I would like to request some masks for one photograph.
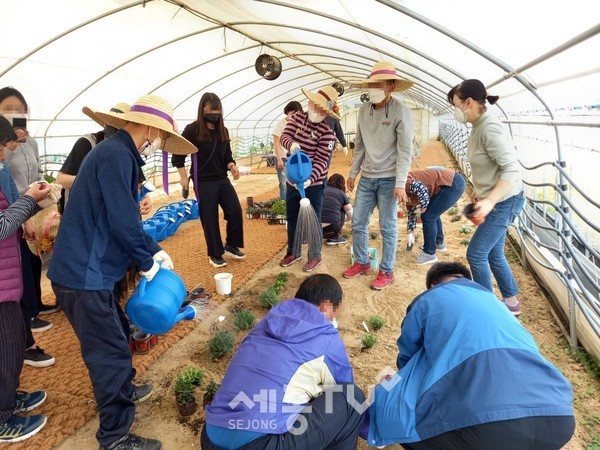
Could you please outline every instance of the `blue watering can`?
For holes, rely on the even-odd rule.
[[[296,184],[302,198],[306,198],[303,183],[310,178],[312,171],[312,163],[308,155],[298,150],[288,158],[286,165],[286,175],[288,180],[292,183]]]
[[[184,283],[177,274],[169,270],[161,268],[150,283],[144,276],[126,304],[126,313],[130,320],[135,326],[143,331],[157,335],[166,333],[178,322],[184,319],[190,320],[195,317],[196,311],[192,306],[188,305],[180,309],[187,294]]]
[[[194,219],[198,219],[199,217],[199,207],[197,201],[194,199],[187,199],[181,202],[186,208],[186,210],[189,209],[189,213],[188,220]]]
[[[157,232],[156,225],[153,221],[142,221],[141,223],[143,231],[145,232],[152,237],[153,240],[157,242],[158,240],[158,236]]]
[[[167,238],[169,229],[169,222],[165,218],[161,217],[154,217],[154,216],[144,221],[155,225],[155,229],[156,237],[155,242],[159,242]]]

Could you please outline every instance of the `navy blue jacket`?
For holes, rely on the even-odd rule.
[[[400,370],[388,381],[377,386],[370,409],[369,445],[376,446],[420,441],[449,431],[485,423],[536,416],[573,416],[572,391],[569,381],[540,354],[533,338],[510,312],[493,294],[476,283],[465,279],[457,279],[436,286],[417,297],[409,307],[398,340],[399,353],[397,363]]]
[[[70,194],[69,201],[62,217],[47,277],[62,286],[84,290],[113,290],[116,282],[122,279],[131,261],[135,261],[143,272],[149,270],[153,264],[152,256],[161,249],[141,227],[138,201],[138,172],[144,163],[129,133],[120,129],[112,138],[102,141],[84,159]]]

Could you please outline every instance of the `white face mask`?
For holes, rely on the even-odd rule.
[[[453,112],[453,116],[457,122],[462,123],[464,123],[463,124],[467,122],[467,114],[460,108],[454,107]]]
[[[159,135],[158,137],[151,142],[150,141],[147,137],[146,141],[139,150],[140,154],[144,156],[150,156],[152,155],[161,148],[162,141]],[[149,132],[148,137],[150,133],[151,132]]]
[[[323,121],[325,119],[326,115],[318,113],[309,108],[308,113],[308,117],[311,122],[315,123],[319,123]]]
[[[369,95],[370,99],[370,102],[374,104],[378,104],[384,101],[386,97],[386,95],[383,89],[379,88],[368,88],[367,91]]]

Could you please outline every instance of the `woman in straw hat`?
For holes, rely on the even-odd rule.
[[[240,174],[232,154],[228,130],[224,125],[221,100],[215,93],[204,93],[200,100],[197,120],[186,126],[182,134],[194,144],[199,152],[192,157],[191,177],[194,183],[194,188],[200,212],[200,219],[204,232],[208,255],[208,262],[215,267],[224,267],[228,263],[222,258],[224,254],[235,259],[243,259],[247,256],[240,250],[244,245],[242,209],[236,192],[227,175],[229,170],[235,180],[239,179]],[[175,154],[172,158],[172,165],[177,167],[181,178],[181,183],[184,189],[189,189],[189,178],[185,169],[185,156]],[[227,223],[225,244],[223,242],[219,225],[219,205],[223,210],[225,219]]]
[[[335,135],[324,119],[328,114],[339,121],[339,117],[333,110],[334,104],[338,97],[337,91],[331,86],[327,86],[315,92],[302,89],[303,94],[308,98],[308,112],[299,111],[292,116],[285,128],[280,138],[280,145],[292,153],[298,149],[307,154],[312,163],[312,172],[309,179],[304,183],[305,192],[320,221],[323,199],[323,195],[328,173],[329,160],[335,145]],[[300,195],[296,187],[288,181],[286,196],[287,228],[288,241],[286,255],[280,262],[281,267],[286,267],[301,259],[301,255],[294,252],[294,240],[300,207]],[[303,267],[304,271],[311,272],[321,264],[321,248],[319,244],[319,248],[309,249],[308,261]],[[317,242],[322,243],[322,230],[320,226],[321,238]]]
[[[46,183],[37,183],[28,188],[22,196],[12,196],[6,189],[6,180],[11,181],[10,175],[2,166],[0,174],[0,259],[3,263],[0,267],[0,442],[14,442],[24,440],[35,434],[44,427],[47,419],[44,415],[21,416],[16,413],[32,410],[46,400],[46,394],[43,390],[30,393],[17,392],[20,376],[24,361],[24,350],[26,346],[26,334],[20,300],[23,292],[23,280],[20,265],[20,228],[23,223],[43,208],[57,201],[57,197],[48,198],[52,188]],[[16,142],[17,136],[11,124],[6,118],[0,116],[0,160],[4,161],[4,150],[7,142]]]
[[[399,77],[392,63],[384,61],[375,64],[368,79],[362,83],[370,95],[370,103],[363,104],[359,111],[355,143],[354,158],[347,183],[350,192],[354,189],[356,176],[362,171],[355,199],[352,223],[353,239],[353,250],[357,261],[342,273],[345,278],[351,278],[370,272],[370,265],[368,253],[368,225],[375,206],[379,209],[379,222],[383,243],[382,256],[378,274],[371,284],[372,289],[383,289],[394,282],[395,255],[397,248],[397,216],[398,202],[406,203],[405,184],[410,167],[413,135],[413,117],[409,108],[391,95],[395,92],[401,92],[411,87],[413,83]]]
[[[58,300],[80,341],[82,355],[89,372],[99,413],[100,425],[97,436],[101,448],[131,448],[158,449],[162,446],[159,441],[141,438],[129,433],[135,414],[135,402],[149,395],[152,387],[147,385],[134,388],[132,381],[135,374],[128,344],[128,335],[118,320],[116,283],[122,279],[131,261],[137,263],[143,276],[150,282],[159,270],[159,263],[166,269],[173,269],[172,259],[142,229],[139,222],[138,197],[138,172],[144,162],[141,155],[152,154],[159,149],[182,154],[195,152],[195,147],[176,132],[172,107],[165,99],[152,95],[146,95],[137,100],[127,113],[97,113],[103,122],[120,129],[113,136],[97,145],[84,160],[71,193],[68,207],[63,215],[47,275]]]
[[[486,101],[493,106],[500,97],[488,95],[485,87],[481,81],[475,79],[466,80],[448,91],[447,99],[454,108],[453,114],[456,120],[462,123],[470,122],[473,126],[467,146],[467,155],[472,171],[475,207],[474,219],[485,219],[485,222],[479,225],[468,246],[467,255],[474,281],[493,292],[491,274],[493,273],[502,296],[502,301],[515,316],[521,313],[521,307],[517,297],[519,290],[514,276],[506,259],[504,249],[507,229],[524,207],[523,186],[521,172],[514,145],[510,140],[510,136],[499,119],[487,111]]]

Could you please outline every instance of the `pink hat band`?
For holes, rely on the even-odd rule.
[[[394,70],[380,69],[382,70],[379,70],[371,72],[370,77],[374,77],[372,76],[383,74],[388,75],[392,75],[397,76],[396,71]]]

